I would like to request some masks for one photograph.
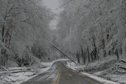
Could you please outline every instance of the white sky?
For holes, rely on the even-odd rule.
[[[61,9],[59,9],[60,4],[60,0],[43,0],[45,6],[52,10],[54,13],[60,13]]]
[[[59,19],[58,21],[59,17],[58,16],[62,10],[60,7],[60,0],[43,0],[44,4],[47,8],[51,9],[51,11],[55,13],[57,15],[55,19],[51,21],[49,25],[50,25],[50,29],[56,29],[56,27],[58,23]]]

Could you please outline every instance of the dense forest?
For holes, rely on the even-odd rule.
[[[96,60],[105,59],[103,58],[113,56],[113,58],[117,58],[117,60],[119,60],[123,58],[125,58],[126,48],[126,40],[125,42],[126,36],[125,19],[126,15],[125,11],[126,5],[126,1],[124,0],[66,0],[62,2],[64,7],[64,9],[60,15],[60,20],[58,26],[57,24],[58,30],[58,35],[59,35],[57,40],[60,46],[61,45],[62,46],[64,51],[67,51],[67,53],[72,54],[70,55],[75,57],[72,59],[76,59],[78,62],[79,63],[83,64],[92,62]]]
[[[0,65],[3,66],[11,66],[8,64],[15,64],[18,66],[27,66],[43,61],[49,61],[54,59],[67,57],[71,60],[76,61],[80,64],[85,64],[93,62],[97,60],[100,60],[105,58],[106,57],[112,57],[117,59],[117,61],[121,59],[125,59],[126,49],[126,27],[125,23],[126,15],[125,11],[126,7],[126,1],[124,0],[69,0],[61,1],[63,10],[59,15],[59,21],[57,25],[56,24],[56,29],[51,30],[49,25],[52,19],[53,20],[54,19],[56,15],[49,10],[51,9],[46,8],[43,4],[41,0],[0,0],[0,36]]]
[[[119,82],[121,84],[126,84],[126,33],[126,0],[0,0],[0,84],[20,84],[18,83],[13,83],[18,81],[24,77],[20,82],[24,82],[24,79],[29,79],[29,77],[36,76],[32,81],[35,80],[35,83],[23,83],[24,84],[35,84],[39,77],[40,78],[37,82],[42,81],[36,84],[46,84],[48,84],[83,84],[84,81],[87,84],[116,84],[115,82]],[[102,81],[103,83],[96,81],[96,77],[99,77],[114,81],[114,83],[106,83]],[[19,80],[15,78],[18,72]],[[33,75],[26,76],[29,72]],[[91,77],[95,74],[94,81]],[[85,78],[83,78],[82,73],[83,73]],[[11,81],[11,83],[8,83],[8,80]],[[49,83],[53,81],[55,83]],[[98,80],[101,81],[101,79]]]
[[[47,41],[43,39],[45,38],[45,37],[49,39],[52,38],[49,36],[51,36],[49,32],[50,32],[48,24],[50,23],[50,20],[54,17],[52,17],[53,15],[49,10],[40,4],[41,3],[43,3],[39,0],[0,0],[0,40],[0,61],[0,65],[4,66],[14,62],[19,66],[30,65],[34,63],[34,62],[38,62],[41,59],[47,59],[47,57],[45,56],[49,55],[49,49],[50,49]]]

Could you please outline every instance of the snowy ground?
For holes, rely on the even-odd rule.
[[[58,59],[60,60],[56,60],[51,62],[42,62],[40,66],[42,67],[40,68],[39,68],[36,66],[32,66],[32,70],[28,71],[30,70],[27,71],[15,73],[8,73],[1,75],[0,76],[0,84],[19,84],[28,80],[36,76],[41,73],[43,73],[49,70],[53,64],[54,63],[60,61],[66,61],[69,59]],[[15,68],[10,68],[10,70],[15,70],[23,68],[21,69],[24,70],[27,68],[25,67],[20,67],[22,68],[18,67],[13,67]]]
[[[71,68],[72,69],[77,71],[85,68],[87,66],[83,65],[76,65],[75,63],[71,62],[67,59],[60,59],[55,61],[54,61],[50,63],[42,63],[42,64],[50,66],[54,64],[53,63],[60,61],[67,61],[67,67]],[[119,84],[119,83],[108,80],[102,78],[95,75],[92,75],[85,72],[80,73],[84,75],[85,75],[94,79],[98,81],[103,83],[104,84]],[[111,60],[110,58],[109,60]],[[98,61],[98,63],[99,63],[99,62]],[[103,61],[103,63],[104,63],[104,62]],[[96,64],[97,64],[97,63],[96,62]]]
[[[76,70],[85,68],[85,66],[77,65],[68,61],[68,59],[61,59],[51,62],[42,62],[41,65],[45,67],[39,68],[39,69],[37,73],[35,72],[37,71],[32,71],[22,72],[16,73],[10,74],[12,73],[8,74],[7,74],[0,76],[0,84],[19,84],[32,78],[39,74],[49,70],[51,67],[52,69],[53,64],[56,62],[60,61],[64,62],[67,61],[67,67],[72,68],[70,69]],[[89,74],[84,72],[80,73],[84,75],[85,75],[101,82],[105,84],[118,84],[120,83],[109,81],[110,80],[106,80],[100,77],[98,77],[94,75]],[[126,76],[122,76],[118,75],[119,76],[114,75],[110,75],[110,76],[108,74],[109,78],[111,76],[113,77],[111,78],[115,78],[112,80],[119,79],[116,81],[120,80],[124,81],[122,82],[126,82],[125,80],[126,78]]]
[[[125,63],[122,63],[122,62],[118,61],[116,63],[113,63],[111,64],[111,62],[109,62],[115,59],[112,59],[110,58],[109,59],[107,58],[106,60],[109,60],[107,61],[109,63],[109,65],[111,65],[109,68],[103,70],[98,70],[95,73],[93,73],[94,75],[104,78],[105,79],[120,83],[120,84],[126,84],[126,71],[125,68],[123,69],[118,66],[125,67]],[[95,66],[98,66],[97,64]],[[95,64],[95,63],[94,64]],[[100,64],[100,63],[99,63]],[[104,64],[104,63],[103,63]],[[113,64],[113,65],[112,65]]]
[[[93,74],[94,75],[90,74],[89,74],[85,72],[81,72],[81,74],[85,75],[98,81],[104,84],[120,84],[118,82],[120,81],[116,82],[115,82],[108,80],[105,79],[97,76]],[[78,65],[78,66],[73,63],[69,63],[67,66],[72,69],[74,70],[78,70],[77,71],[85,68],[87,66],[82,65]],[[126,79],[125,76],[124,79]],[[120,76],[119,75],[119,77],[120,77]]]
[[[99,76],[106,79],[116,82],[120,83],[121,84],[126,84],[126,73],[120,74],[122,73],[112,73],[116,71],[113,70],[113,72],[101,71],[94,73],[94,75]]]
[[[105,77],[110,79],[111,80],[116,82],[120,82],[120,84],[126,84],[126,74],[122,75],[110,74],[108,75],[105,76]]]
[[[22,82],[26,81],[31,78],[35,76],[34,74],[33,76],[33,72],[21,72],[19,73],[15,73],[11,74],[13,73],[7,74],[3,74],[5,75],[0,76],[0,84],[20,84]]]

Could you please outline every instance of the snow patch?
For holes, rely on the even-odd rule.
[[[94,79],[104,84],[120,84],[118,83],[104,79],[90,74],[83,72],[82,73],[82,74]]]

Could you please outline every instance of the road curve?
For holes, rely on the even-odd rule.
[[[21,84],[104,84],[102,83],[101,83],[91,78],[81,74],[80,73],[68,68],[62,63],[54,63],[56,64],[52,65],[52,68],[47,71],[46,72],[39,75]]]

